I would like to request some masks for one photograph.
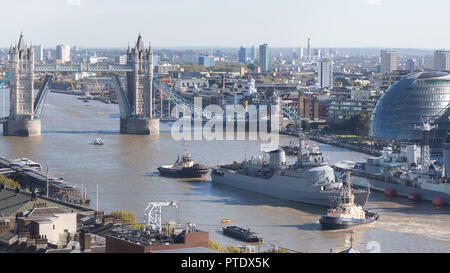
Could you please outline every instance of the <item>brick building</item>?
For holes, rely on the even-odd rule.
[[[182,249],[203,247],[204,248],[208,248],[209,242],[209,237],[208,232],[205,232],[194,229],[186,229],[176,235],[167,235],[159,233],[153,233],[149,234],[143,231],[133,229],[125,227],[118,227],[112,231],[112,233],[106,237],[106,253],[149,253],[157,251],[166,250]]]

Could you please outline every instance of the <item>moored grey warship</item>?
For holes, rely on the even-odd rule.
[[[336,179],[333,168],[325,161],[322,154],[316,145],[309,146],[300,127],[299,134],[299,144],[297,160],[295,164],[287,164],[285,156],[285,152],[281,149],[269,152],[269,159],[255,158],[238,163],[223,165],[213,168],[211,175],[213,183],[222,184],[233,187],[278,198],[310,204],[325,206],[333,206],[338,198],[343,184],[341,180]],[[354,189],[355,203],[362,206],[366,204],[369,193],[367,190],[359,189]]]

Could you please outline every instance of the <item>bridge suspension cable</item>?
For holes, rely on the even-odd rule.
[[[302,119],[299,115],[299,114],[295,112],[288,108],[285,104],[281,103],[280,104],[280,108],[281,112],[285,114],[289,119],[294,120],[302,120]]]
[[[214,118],[215,113],[209,111],[205,111],[205,110],[189,101],[167,86],[163,83],[154,75],[153,81],[156,90],[162,94],[170,101],[185,108],[191,114],[197,113],[200,117],[210,119]],[[280,109],[282,113],[286,115],[289,119],[294,120],[302,120],[302,118],[295,112],[290,109],[282,103],[280,103]]]

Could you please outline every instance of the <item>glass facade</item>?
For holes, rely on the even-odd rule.
[[[450,91],[450,75],[444,72],[421,72],[407,75],[392,85],[379,100],[373,112],[370,127],[370,134],[372,138],[379,139],[405,141],[421,141],[423,138],[423,132],[415,128],[416,125],[420,125],[425,121],[439,126],[430,132],[430,145],[435,147],[440,145],[445,138],[448,127],[449,115]]]
[[[199,56],[198,63],[200,65],[204,65],[205,67],[209,67],[214,66],[214,57],[212,56]]]

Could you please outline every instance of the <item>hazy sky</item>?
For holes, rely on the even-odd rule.
[[[0,46],[6,46],[18,39],[21,30],[26,40],[49,47],[64,43],[80,46],[107,47],[126,47],[129,41],[135,41],[138,32],[142,32],[146,45],[150,40],[155,47],[172,46],[247,46],[267,43],[273,47],[289,47],[306,46],[307,37],[311,37],[312,47],[392,47],[415,48],[450,48],[450,1],[443,0],[275,0],[130,0],[6,0],[2,2],[2,21]]]

